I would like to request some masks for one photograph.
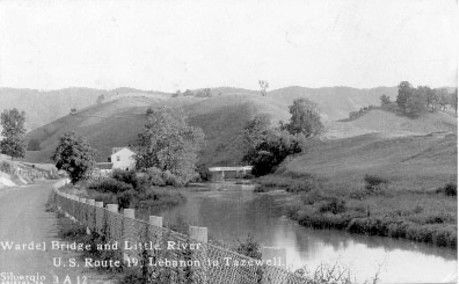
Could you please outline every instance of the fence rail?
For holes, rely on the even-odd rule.
[[[145,283],[202,283],[217,284],[221,283],[248,284],[256,283],[295,284],[304,283],[303,279],[282,267],[267,264],[258,260],[242,255],[230,250],[207,242],[207,228],[190,226],[188,234],[179,233],[162,226],[162,217],[150,216],[149,221],[135,219],[135,211],[131,209],[124,209],[122,214],[118,211],[118,204],[108,204],[104,207],[104,203],[89,199],[81,198],[61,192],[59,188],[68,183],[63,180],[55,184],[53,189],[54,201],[59,209],[64,212],[66,216],[87,227],[88,233],[93,232],[99,234],[107,247],[116,245],[117,249],[112,251],[125,264],[138,273]]]

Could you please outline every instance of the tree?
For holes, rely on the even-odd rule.
[[[426,91],[427,90],[422,87],[418,87],[408,98],[405,104],[405,114],[412,117],[417,117],[424,113],[428,110],[427,107],[427,95]]]
[[[168,171],[181,179],[184,184],[197,176],[196,170],[197,154],[204,140],[204,134],[200,128],[192,127],[187,124],[185,116],[181,110],[165,107],[161,107],[152,111],[149,115],[143,132],[139,134],[138,151],[136,157],[138,169],[144,169],[154,167],[158,168],[163,171]]]
[[[424,87],[419,86],[421,87],[418,87],[418,92],[420,91],[426,99],[426,107],[428,111],[433,112],[437,111],[439,109],[440,105],[440,97],[438,93],[434,90],[427,86],[422,86]]]
[[[211,89],[209,88],[205,88],[197,92],[195,96],[198,97],[211,97],[212,95]]]
[[[448,104],[450,104],[451,97],[450,96],[445,88],[440,88],[442,89],[436,89],[435,92],[436,92],[439,99],[439,103],[438,101],[441,110],[445,111],[447,107]]]
[[[266,138],[269,133],[271,124],[270,116],[266,114],[258,114],[251,120],[247,122],[242,131],[242,137],[244,149],[248,152],[255,148],[258,145]]]
[[[458,102],[458,90],[457,87],[453,93],[452,92],[450,104],[455,111],[455,112],[457,116]]]
[[[98,96],[97,99],[96,103],[99,105],[100,104],[102,104],[105,99],[105,98],[104,94],[102,94]]]
[[[262,95],[262,96],[266,96],[267,94],[267,89],[269,88],[269,84],[268,82],[263,80],[259,80],[260,91]]]
[[[172,93],[172,97],[180,97],[182,94],[180,90],[177,90],[173,95]]]
[[[69,175],[73,184],[74,184],[86,176],[95,165],[95,152],[83,137],[78,137],[72,132],[68,132],[61,137],[58,145],[51,159],[56,163],[56,168],[60,170],[65,170]]]
[[[385,106],[391,104],[391,98],[388,96],[384,94],[380,96],[380,98],[381,106]]]
[[[301,152],[301,141],[297,135],[292,135],[285,130],[275,129],[268,131],[267,135],[253,148],[249,149],[248,153],[244,156],[243,160],[253,166],[252,173],[255,176],[262,176],[274,172],[278,166],[287,156]]]
[[[190,90],[188,89],[187,88],[183,94],[183,96],[192,96],[195,94]]]
[[[315,136],[321,133],[323,129],[323,125],[320,119],[320,116],[316,104],[307,99],[303,98],[295,99],[293,103],[289,108],[289,111],[291,115],[290,122],[286,126],[287,130],[292,134],[303,134],[307,138]]]
[[[25,154],[25,149],[24,136],[26,131],[24,126],[25,120],[25,111],[20,111],[15,108],[8,110],[4,110],[1,115],[1,122],[2,129],[1,133],[4,138],[1,140],[0,145],[1,153],[11,156],[13,158],[23,158]]]
[[[400,109],[403,113],[406,113],[406,108],[409,97],[413,94],[413,89],[411,85],[408,81],[403,81],[399,84],[398,89],[398,93],[396,101]]]

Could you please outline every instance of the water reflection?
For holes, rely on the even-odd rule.
[[[218,184],[208,184],[205,188],[186,188],[187,202],[181,206],[160,212],[165,222],[171,224],[184,223],[208,227],[210,236],[215,239],[230,243],[252,234],[262,245],[286,248],[288,266],[293,269],[303,267],[314,268],[323,263],[332,264],[336,262],[351,269],[358,281],[369,279],[379,270],[382,282],[392,283],[397,282],[421,283],[432,282],[455,282],[457,276],[456,272],[457,258],[455,250],[402,240],[396,240],[388,238],[363,236],[332,230],[316,230],[303,227],[283,216],[280,206],[282,195],[255,194],[252,185]]]

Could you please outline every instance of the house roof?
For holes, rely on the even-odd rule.
[[[114,154],[126,148],[126,149],[130,150],[130,151],[135,153],[135,151],[133,151],[130,147],[124,146],[122,147],[113,147],[112,150],[111,154],[113,155]]]

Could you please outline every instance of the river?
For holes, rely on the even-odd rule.
[[[155,214],[163,216],[165,224],[187,224],[208,227],[210,237],[217,240],[233,243],[238,239],[246,239],[248,235],[252,236],[262,245],[286,248],[287,264],[290,269],[305,268],[312,270],[322,264],[333,265],[337,263],[342,267],[348,268],[359,283],[370,279],[379,271],[379,283],[427,283],[450,282],[457,283],[457,251],[452,249],[435,247],[431,245],[404,240],[397,240],[389,238],[364,236],[335,230],[318,230],[304,227],[282,215],[279,204],[283,193],[267,194],[253,193],[253,185],[239,185],[231,183],[209,183],[202,187],[185,188],[187,202],[177,207],[160,211]]]

